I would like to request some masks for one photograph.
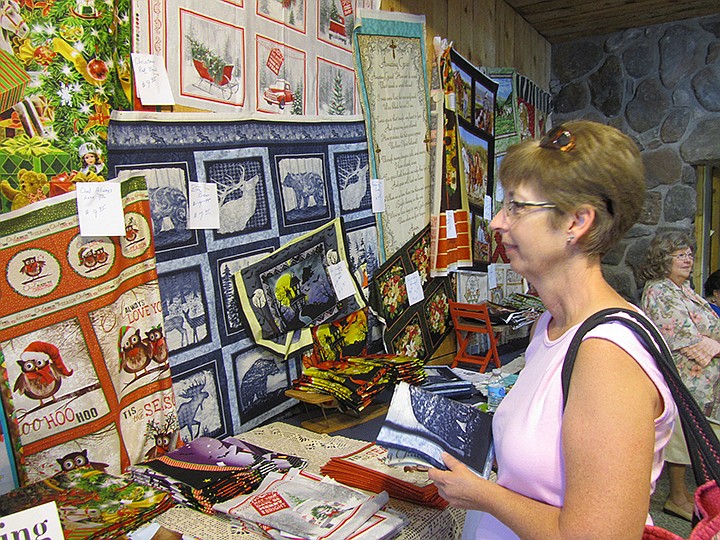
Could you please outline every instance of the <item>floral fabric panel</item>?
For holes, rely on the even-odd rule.
[[[381,266],[372,282],[370,302],[385,325],[384,341],[389,353],[416,357],[427,361],[436,350],[451,328],[449,309],[449,300],[452,296],[448,277],[430,277],[430,226],[427,226]],[[406,284],[406,276],[417,271],[423,292],[423,299],[411,305]]]

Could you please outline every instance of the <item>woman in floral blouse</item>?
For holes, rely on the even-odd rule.
[[[720,374],[720,319],[714,313],[707,301],[691,289],[689,282],[694,260],[691,240],[686,234],[679,232],[666,232],[657,235],[651,242],[648,249],[646,262],[641,274],[646,281],[642,296],[642,307],[660,330],[673,353],[673,357],[682,379],[708,418],[720,423],[720,396],[716,388]],[[664,508],[665,512],[691,521],[694,500],[688,491],[685,481],[686,468],[690,461],[680,425],[677,421],[675,430],[666,450],[666,460],[670,485],[670,494]]]

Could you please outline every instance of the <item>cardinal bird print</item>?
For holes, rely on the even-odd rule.
[[[123,326],[120,330],[119,348],[120,350],[120,370],[133,375],[136,380],[140,372],[146,369],[151,360],[152,347],[146,341],[141,338],[140,330],[130,326]]]
[[[29,344],[20,356],[18,363],[22,371],[15,383],[13,390],[29,398],[39,400],[41,405],[45,405],[44,400],[55,401],[54,396],[60,388],[63,377],[69,377],[73,372],[64,365],[59,350],[55,345],[40,341],[36,341]]]

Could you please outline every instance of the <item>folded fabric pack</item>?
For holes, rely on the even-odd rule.
[[[233,437],[228,437],[222,440],[206,437],[199,437],[184,446],[152,460],[134,465],[128,468],[128,472],[134,480],[140,483],[166,490],[177,501],[209,514],[213,514],[212,506],[215,504],[252,491],[257,488],[268,473],[276,471],[286,471],[294,468],[301,469],[307,465],[307,459],[278,453],[256,446]]]
[[[11,491],[0,497],[0,515],[6,515],[31,508],[52,501],[56,502],[65,538],[95,540],[113,540],[124,536],[176,504],[172,497],[164,491],[145,487],[126,477],[113,476],[90,466],[84,466]]]

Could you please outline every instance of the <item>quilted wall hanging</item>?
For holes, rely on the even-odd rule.
[[[115,0],[111,2],[68,0],[54,0],[50,2],[9,0],[2,3],[0,46],[4,66],[15,64],[18,74],[10,81],[5,79],[3,84],[12,84],[14,91],[21,90],[19,98],[7,103],[3,98],[5,91],[0,94],[0,161],[0,213],[18,208],[69,189],[69,177],[77,175],[77,180],[93,180],[105,177],[106,148],[105,143],[110,109],[130,109],[132,101],[130,55],[131,33],[129,0]],[[20,76],[33,81],[25,86]],[[91,158],[98,167],[88,167]]]
[[[295,403],[283,394],[300,371],[300,352],[285,361],[283,356],[256,345],[244,323],[233,281],[234,274],[295,239],[342,216],[349,266],[359,284],[368,283],[378,267],[376,227],[370,200],[367,145],[364,123],[358,117],[324,121],[276,122],[244,119],[222,115],[116,113],[109,125],[109,167],[112,174],[123,175],[142,170],[148,180],[161,297],[174,386],[178,401],[181,435],[187,441],[200,435],[216,437],[240,433],[282,413]],[[220,206],[220,230],[187,230],[187,181],[217,183]]]
[[[350,296],[339,300],[330,277],[330,267],[339,264],[348,265],[341,219],[337,218],[331,222],[284,245],[278,250],[234,274],[242,309],[256,343],[286,356],[314,345],[311,328],[328,322],[347,317],[365,307],[365,299],[352,278],[347,281],[353,290]]]
[[[451,329],[451,324],[448,301],[454,297],[449,280],[445,277],[432,278],[430,272],[430,225],[416,235],[379,268],[371,285],[371,304],[386,325],[384,341],[389,352],[401,355],[415,357],[425,361],[429,360]],[[405,278],[414,272],[418,273],[423,292],[423,299],[411,305]]]
[[[355,91],[351,38],[358,8],[378,8],[379,0],[133,0],[133,12],[142,31],[137,36],[133,51],[161,55],[165,60],[176,104],[219,112],[252,113],[256,111],[288,115],[350,115],[359,113]]]
[[[86,463],[112,474],[119,474],[129,465],[173,448],[178,435],[178,414],[172,389],[167,347],[162,334],[162,310],[153,249],[148,192],[143,178],[131,178],[121,183],[126,235],[122,237],[80,237],[75,194],[62,195],[0,217],[0,264],[6,269],[0,282],[0,335],[2,394],[15,447],[21,483],[33,482]],[[155,444],[166,436],[168,443]]]
[[[372,178],[384,180],[384,211],[377,214],[381,238],[380,245],[382,261],[391,256],[430,222],[430,102],[428,91],[425,44],[425,17],[421,16],[384,12],[368,12],[360,10],[360,23],[353,34],[356,69],[370,145]]]

